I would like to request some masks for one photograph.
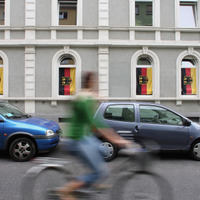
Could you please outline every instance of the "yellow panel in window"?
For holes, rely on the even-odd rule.
[[[196,68],[191,68],[191,73],[192,81],[191,85],[192,95],[196,95],[197,93],[196,79]]]
[[[147,68],[147,75],[148,79],[147,88],[147,93],[148,95],[152,95],[152,68]]]
[[[71,80],[70,89],[70,95],[74,95],[76,91],[76,78],[75,73],[76,75],[76,69],[74,68],[70,68],[70,77],[72,81]]]
[[[3,95],[3,67],[0,67],[0,95]]]

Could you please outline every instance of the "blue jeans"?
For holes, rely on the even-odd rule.
[[[64,145],[66,149],[69,153],[78,157],[92,170],[92,173],[83,175],[76,178],[79,180],[85,182],[87,186],[99,179],[107,175],[109,171],[103,158],[102,155],[100,148],[100,141],[94,136],[85,136],[83,139],[79,140],[74,140],[70,139],[64,142]]]

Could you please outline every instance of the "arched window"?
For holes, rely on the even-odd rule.
[[[0,56],[0,95],[3,95],[3,60]]]
[[[177,82],[176,80],[177,90],[176,95],[179,100],[177,103],[181,105],[181,100],[193,98],[199,98],[200,96],[200,83],[199,79],[200,73],[200,53],[194,50],[194,48],[190,47],[189,46],[188,50],[183,51],[177,58],[176,64],[177,66]]]
[[[52,98],[59,99],[71,99],[76,92],[80,90],[81,86],[81,58],[79,54],[68,46],[65,46],[65,47],[57,52],[56,53],[53,57],[52,62]]]
[[[131,97],[135,99],[150,99],[159,98],[160,96],[160,64],[158,56],[152,51],[147,48],[149,47],[143,47],[142,50],[139,50],[133,54],[131,61],[131,81],[132,79],[131,86]]]
[[[152,95],[153,93],[152,73],[152,68],[151,59],[148,57],[147,56],[143,57],[140,56],[137,62],[136,73],[136,95]]]
[[[187,56],[182,60],[181,65],[181,95],[196,95],[197,93],[197,68],[196,66],[197,62],[195,58],[191,56]]]
[[[76,91],[76,71],[75,62],[73,57],[69,55],[66,55],[61,57],[59,65],[59,95],[74,95]]]

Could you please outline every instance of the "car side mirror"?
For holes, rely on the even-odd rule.
[[[187,127],[191,126],[191,122],[185,119],[184,120],[184,126],[189,126]]]

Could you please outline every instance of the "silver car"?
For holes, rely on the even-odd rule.
[[[102,122],[107,124],[111,127],[120,135],[126,139],[130,140],[134,140],[137,142],[147,139],[155,142],[160,145],[160,150],[171,151],[189,151],[192,158],[200,161],[200,126],[196,123],[176,112],[166,107],[159,104],[146,103],[132,102],[102,102],[98,108],[95,114],[94,118],[102,121]],[[108,161],[112,160],[117,154],[119,149],[113,144],[108,141],[103,140],[101,146],[107,149],[107,154],[105,158]]]

